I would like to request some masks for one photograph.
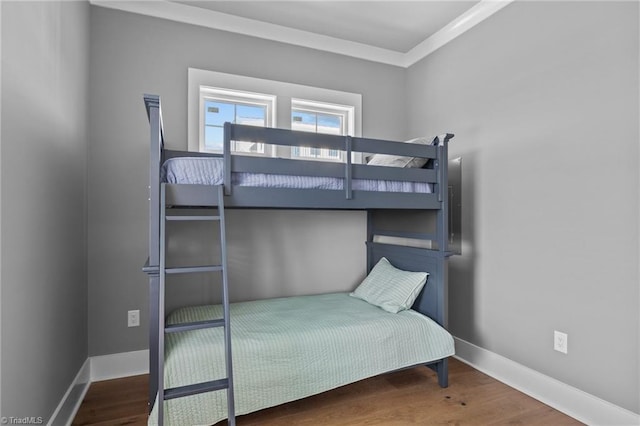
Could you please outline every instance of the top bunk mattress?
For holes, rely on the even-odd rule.
[[[180,184],[223,185],[223,174],[224,163],[222,158],[214,157],[178,157],[167,160],[163,165],[161,171],[161,182]],[[298,176],[275,174],[235,172],[232,175],[232,185],[254,187],[340,190],[344,189],[344,178],[309,176]],[[352,190],[383,192],[424,193],[432,193],[431,185],[424,182],[413,182],[363,179],[352,179]]]

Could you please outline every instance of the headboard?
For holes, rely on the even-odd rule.
[[[447,288],[446,265],[447,260],[445,252],[440,251],[397,245],[368,242],[367,247],[368,256],[367,263],[367,274],[380,259],[385,256],[392,265],[400,269],[410,271],[421,271],[429,273],[425,286],[412,307],[416,311],[428,316],[441,325],[447,327],[447,301],[448,295]]]

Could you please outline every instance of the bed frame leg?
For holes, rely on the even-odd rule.
[[[444,388],[448,387],[448,359],[442,359],[438,364],[437,368],[438,382],[440,386],[440,387]]]
[[[448,359],[445,358],[435,363],[427,365],[428,367],[435,371],[438,377],[438,383],[441,388],[445,388],[448,387]]]
[[[159,300],[159,275],[156,273],[149,275],[149,292],[150,302],[149,306],[150,328],[149,353],[149,390],[148,409],[150,414],[155,404],[157,394],[159,377],[158,362],[159,349],[158,344],[158,326],[159,322],[158,318]]]

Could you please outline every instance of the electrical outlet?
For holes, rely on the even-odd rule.
[[[567,354],[568,352],[568,335],[565,333],[557,331],[554,331],[554,350],[558,351],[562,353]]]
[[[135,327],[140,326],[140,311],[138,310],[131,310],[129,311],[128,312],[128,327]]]

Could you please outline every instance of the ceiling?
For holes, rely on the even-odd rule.
[[[92,5],[122,10],[145,15],[311,48],[402,67],[409,67],[509,4],[514,0],[346,0],[155,0],[148,1],[127,0],[90,0]]]
[[[432,35],[479,2],[479,1],[450,1],[265,1],[173,1],[176,3],[242,17],[317,34],[328,36],[403,53],[407,52]]]

